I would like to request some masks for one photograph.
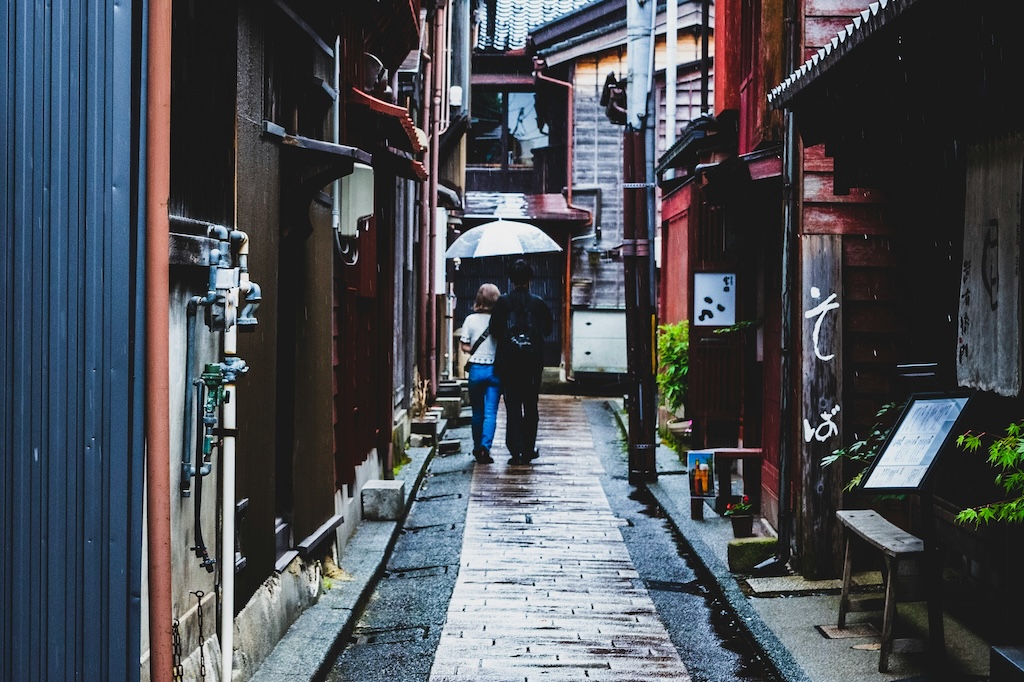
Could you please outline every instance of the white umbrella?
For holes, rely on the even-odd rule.
[[[563,249],[552,239],[540,229],[527,223],[500,219],[471,228],[459,236],[448,248],[445,254],[446,258],[475,258],[491,256],[549,252],[559,252]]]

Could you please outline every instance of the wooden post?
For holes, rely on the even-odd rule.
[[[842,300],[842,236],[836,235],[804,234],[801,239],[801,270],[799,324],[802,373],[800,431],[799,551],[801,572],[808,578],[821,578],[837,575],[842,549],[840,529],[835,521],[835,511],[840,508],[842,487],[841,466],[821,467],[821,459],[842,445]]]

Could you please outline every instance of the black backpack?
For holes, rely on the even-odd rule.
[[[538,351],[537,342],[538,336],[533,315],[531,301],[521,302],[513,299],[508,313],[506,338],[507,342],[507,358],[513,362],[535,357]]]

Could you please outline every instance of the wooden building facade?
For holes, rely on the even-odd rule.
[[[973,158],[1015,145],[1024,119],[1009,84],[1022,56],[1002,29],[1018,20],[1016,8],[955,2],[918,3],[896,0],[864,7],[847,1],[808,0],[798,4],[794,33],[787,35],[784,3],[722,0],[716,7],[719,44],[742,45],[741,51],[718,51],[714,118],[691,124],[660,162],[664,200],[660,313],[663,321],[699,319],[694,297],[695,276],[709,272],[736,272],[736,319],[752,326],[721,335],[691,330],[690,416],[700,445],[762,448],[762,515],[779,528],[793,567],[808,577],[836,576],[840,551],[836,509],[874,504],[902,526],[919,531],[922,516],[916,498],[888,506],[862,493],[842,490],[860,466],[843,461],[823,468],[821,460],[869,434],[883,405],[904,402],[911,393],[977,387],[975,423],[997,431],[1019,417],[1018,404],[1002,368],[965,382],[965,301],[963,285],[977,239],[964,229],[979,202],[966,187]],[[977,457],[948,453],[935,480],[935,509],[946,565],[975,589],[972,595],[1007,616],[998,596],[1020,599],[1004,567],[1017,556],[1016,529],[968,529],[951,521],[957,509],[994,499],[990,469]],[[966,28],[969,57],[954,56],[933,36],[954,15]],[[969,111],[952,111],[939,100],[956,83],[968,83]],[[984,201],[1014,210],[1015,192],[989,191]],[[715,393],[739,385],[742,395],[723,405]],[[1021,336],[1014,330],[1005,363],[1013,367]],[[1019,290],[1019,274],[1002,273],[1013,291]]]

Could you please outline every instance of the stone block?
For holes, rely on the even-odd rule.
[[[459,453],[461,449],[461,440],[451,439],[449,440],[441,440],[438,444],[438,452],[444,454],[452,454]]]
[[[727,549],[728,565],[730,570],[735,573],[748,574],[753,571],[753,567],[776,554],[777,539],[772,537],[750,537],[736,539],[729,542]]]
[[[428,434],[424,434],[412,433],[409,438],[409,446],[412,448],[428,447],[432,445],[434,438]]]
[[[454,421],[459,418],[462,406],[461,401],[461,397],[438,397],[435,402],[435,406],[442,408],[442,415],[444,419]]]
[[[400,519],[404,512],[404,504],[405,500],[404,489],[405,482],[401,480],[371,480],[364,485],[361,491],[361,500],[364,519],[382,521],[395,521]]]

